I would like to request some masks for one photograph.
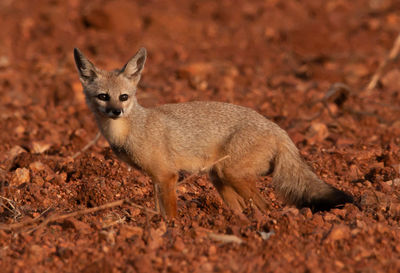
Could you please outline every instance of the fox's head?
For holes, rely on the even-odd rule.
[[[127,63],[122,69],[110,72],[96,68],[78,49],[74,48],[74,56],[79,75],[80,80],[82,84],[88,105],[95,114],[105,117],[115,119],[126,116],[137,102],[135,94],[146,59],[146,48],[141,48]]]

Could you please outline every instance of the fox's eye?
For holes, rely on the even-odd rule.
[[[104,93],[100,94],[98,94],[97,97],[99,100],[106,101],[110,100],[110,96],[108,94]]]
[[[123,94],[119,96],[119,100],[122,101],[127,101],[129,96],[127,94]]]

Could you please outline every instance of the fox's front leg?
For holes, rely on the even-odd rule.
[[[175,173],[161,173],[163,174],[152,175],[152,179],[154,184],[154,197],[157,210],[161,212],[161,215],[165,218],[173,218],[177,216],[177,205],[176,188],[176,184],[179,176]]]

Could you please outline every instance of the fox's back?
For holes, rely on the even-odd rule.
[[[172,126],[177,130],[183,130],[187,134],[191,134],[190,131],[201,132],[203,130],[207,131],[209,135],[214,135],[225,134],[244,126],[248,127],[252,127],[256,130],[267,130],[277,126],[276,125],[252,109],[232,104],[221,102],[199,101],[190,102],[173,104],[167,104],[157,107],[151,109],[152,112],[162,115],[167,126]]]
[[[220,102],[194,101],[196,102],[190,102],[164,105],[151,109],[152,114],[158,115],[166,129],[172,133],[180,135],[185,138],[189,138],[193,140],[201,141],[201,139],[207,140],[213,138],[227,137],[238,130],[246,128],[250,130],[259,132],[262,131],[274,130],[279,127],[252,109],[236,105]]]

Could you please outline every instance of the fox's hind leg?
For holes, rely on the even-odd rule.
[[[263,175],[269,173],[272,165],[270,164],[277,152],[276,140],[276,136],[272,134],[268,130],[249,125],[248,127],[244,127],[234,132],[222,148],[221,154],[225,154],[231,156],[227,159],[214,167],[214,171],[221,181],[224,186],[229,186],[243,199],[246,204],[251,203],[255,205],[260,211],[265,212],[268,206],[265,200],[256,186],[256,183],[259,175]]]
[[[229,208],[238,213],[241,213],[243,209],[244,209],[246,205],[245,202],[241,196],[230,186],[225,184],[224,183],[218,176],[210,175],[211,180],[213,184],[217,190],[220,195],[222,199]]]
[[[264,199],[261,195],[256,187],[256,181],[257,177],[248,176],[245,178],[240,178],[219,174],[213,171],[210,174],[210,178],[224,201],[232,210],[241,212],[251,201],[259,210],[265,212],[268,206]]]
[[[256,186],[257,177],[256,176],[234,177],[229,177],[229,176],[225,178],[226,183],[229,183],[234,190],[245,200],[246,204],[253,203],[260,211],[264,212],[268,209],[268,205],[263,197],[260,193]]]

